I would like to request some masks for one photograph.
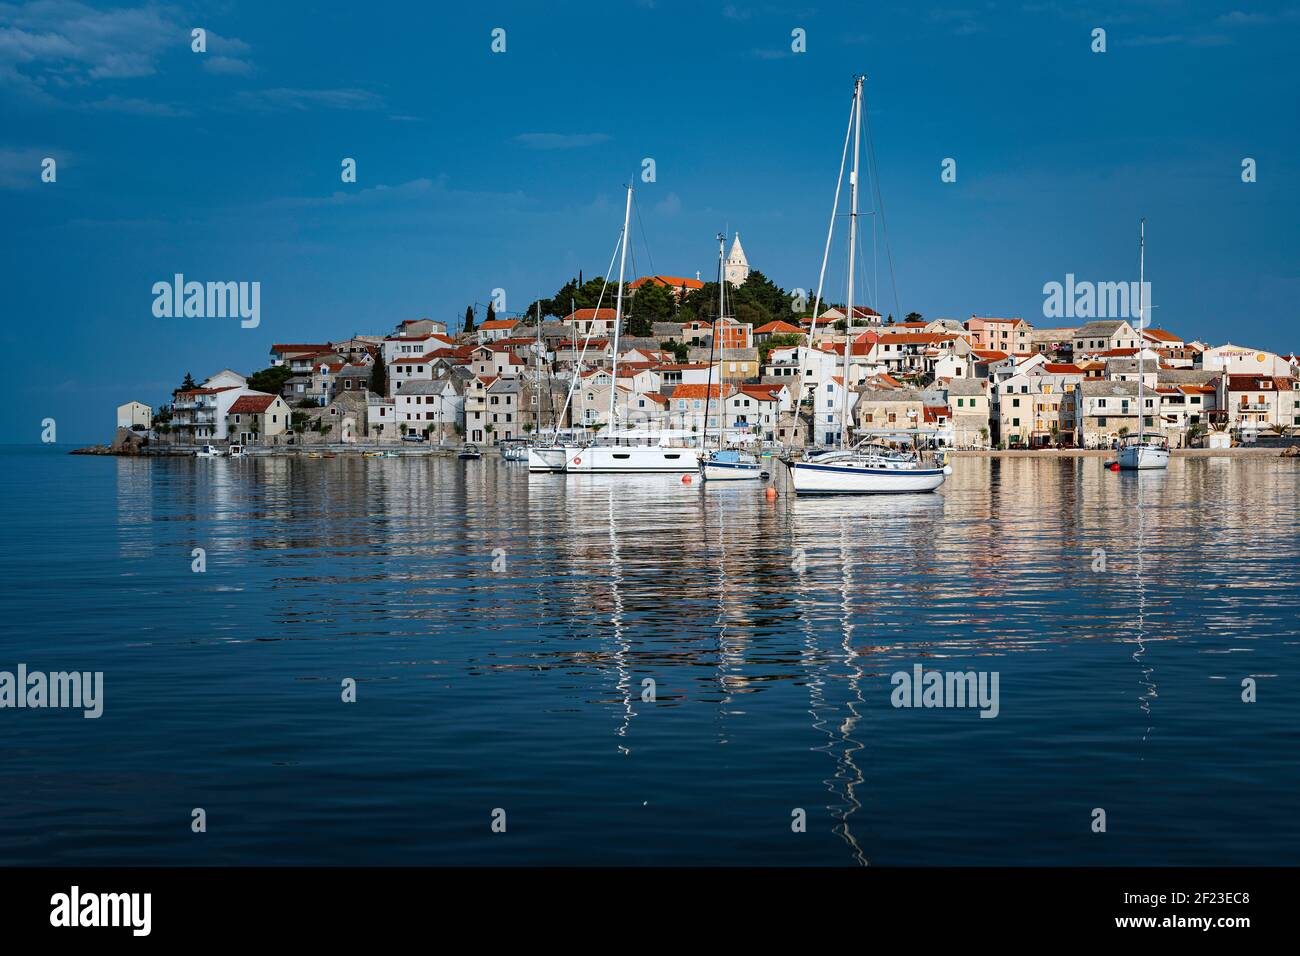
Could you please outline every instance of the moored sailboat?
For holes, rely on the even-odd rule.
[[[690,433],[672,429],[618,429],[617,387],[619,343],[623,315],[624,291],[633,187],[630,182],[626,188],[625,216],[620,245],[620,260],[613,331],[611,380],[609,410],[609,431],[588,444],[565,444],[564,449],[564,469],[566,473],[617,473],[694,472],[698,466],[698,451],[685,443]]]
[[[718,390],[718,449],[705,452],[708,441],[709,406],[713,400],[712,394],[713,350],[717,348],[721,323],[725,314],[725,233],[717,236],[719,243],[718,283],[719,287],[719,311],[714,323],[711,345],[709,380],[706,386],[704,417],[699,464],[701,478],[706,481],[757,480],[764,477],[758,457],[743,448],[728,447],[726,440],[726,407],[727,399],[725,375],[720,371],[726,367],[724,345],[722,359],[719,364],[721,381]]]
[[[1144,334],[1146,325],[1145,314],[1146,305],[1145,298],[1144,267],[1145,243],[1145,219],[1140,224],[1140,240],[1138,344],[1138,434],[1125,440],[1118,452],[1118,465],[1123,470],[1155,470],[1167,468],[1169,456],[1168,442],[1161,436],[1146,434],[1146,425],[1144,375]]]
[[[848,235],[848,265],[843,380],[845,392],[842,408],[839,449],[804,456],[802,460],[785,460],[797,495],[840,494],[884,494],[930,492],[940,487],[951,472],[951,465],[928,466],[918,455],[899,455],[874,449],[862,444],[851,446],[848,439],[851,414],[849,409],[850,375],[853,336],[855,263],[858,204],[859,165],[863,76],[856,76],[849,124],[853,145],[853,163],[849,182],[850,204]],[[823,279],[830,248],[844,164],[843,158],[821,272]],[[814,308],[814,329],[821,290],[820,281]],[[849,147],[846,133],[845,151]]]

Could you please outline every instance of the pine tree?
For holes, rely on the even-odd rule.
[[[495,320],[495,311],[492,303],[488,303],[485,322],[490,323]]]
[[[191,373],[187,372],[183,381],[178,391],[189,391],[194,390],[197,386],[193,378]]]
[[[467,306],[464,319],[464,323],[462,328],[462,332],[469,333],[474,331],[474,313],[473,306]]]
[[[386,396],[388,384],[388,379],[382,351],[376,354],[372,370],[370,384],[370,391],[379,396]]]

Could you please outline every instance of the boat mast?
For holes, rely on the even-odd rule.
[[[541,426],[542,352],[542,334],[540,312],[540,299],[536,308],[537,339],[535,350],[536,363],[535,363],[537,379],[536,386],[536,406],[534,428],[534,434],[540,434]]]
[[[1144,364],[1143,360],[1144,330],[1145,325],[1144,318],[1145,307],[1144,294],[1144,240],[1145,218],[1140,220],[1140,238],[1139,242],[1140,252],[1139,282],[1138,353],[1139,379],[1138,386],[1138,407],[1139,429],[1137,441],[1140,446],[1144,440],[1145,419],[1144,410],[1144,384],[1143,380]]]
[[[707,446],[708,424],[708,405],[711,392],[715,350],[717,345],[718,321],[715,317],[712,332],[710,346],[709,366],[706,378],[706,389],[704,409],[704,426],[701,434],[700,451],[704,452]],[[724,307],[723,292],[725,245],[725,233],[721,233],[716,236],[719,242],[718,276],[719,294],[719,317],[723,314]],[[723,437],[720,429],[719,436],[719,449],[721,449]]]
[[[847,292],[846,338],[843,371],[843,396],[841,412],[841,433],[840,446],[842,450],[848,448],[849,416],[849,379],[854,311],[854,295],[856,226],[858,203],[858,186],[861,114],[861,102],[863,75],[857,75],[855,81],[853,116],[853,162],[850,180],[849,247]]]
[[[625,210],[616,303],[616,312],[612,345],[612,376],[609,416],[610,432],[614,431],[616,415],[618,351],[624,292],[624,283],[633,185],[630,181],[627,186]]]

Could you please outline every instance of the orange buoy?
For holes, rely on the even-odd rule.
[[[1112,471],[1118,472],[1120,469],[1120,465],[1118,461],[1108,463],[1108,468]]]
[[[692,480],[691,476],[688,474],[684,474],[681,480],[683,484],[690,484]]]
[[[776,489],[770,486],[766,490],[765,495],[768,500],[775,500],[778,496]]]

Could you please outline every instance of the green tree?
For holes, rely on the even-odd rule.
[[[385,396],[387,392],[388,378],[386,367],[383,357],[382,350],[376,353],[372,370],[369,390],[380,396]]]
[[[472,333],[475,327],[473,306],[467,306],[464,318],[464,322],[461,330],[466,333]]]
[[[629,336],[642,338],[649,337],[652,333],[652,327],[651,320],[638,312],[636,315],[628,314],[626,317],[626,325],[624,333]]]
[[[490,301],[487,306],[485,322],[488,323],[495,321],[495,312],[493,304]]]
[[[917,312],[909,312],[903,321],[908,322],[920,322],[924,321],[923,316]]]
[[[677,309],[677,303],[674,294],[664,286],[654,282],[647,282],[640,286],[632,300],[638,317],[645,319],[647,323],[672,319]]]
[[[189,391],[194,390],[197,386],[191,374],[187,372],[181,385],[176,391]]]
[[[673,352],[677,363],[681,364],[687,361],[689,354],[689,346],[683,342],[672,340],[665,340],[660,343],[660,348],[664,350]]]
[[[271,394],[280,394],[286,381],[292,376],[292,370],[286,365],[272,366],[254,373],[247,380],[247,385],[250,389]]]

